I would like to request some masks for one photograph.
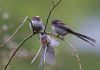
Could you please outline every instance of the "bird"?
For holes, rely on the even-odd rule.
[[[44,25],[41,18],[38,16],[33,16],[32,20],[30,22],[30,27],[33,32],[43,32],[44,28]]]
[[[51,64],[51,65],[55,64],[55,52],[54,47],[59,45],[59,42],[55,39],[51,37],[45,33],[40,33],[40,40],[42,49],[41,54],[40,64],[42,67],[43,63]]]
[[[58,19],[55,19],[51,21],[51,26],[53,30],[58,36],[62,36],[63,37],[69,34],[70,34],[74,35],[83,40],[87,42],[95,47],[94,42],[95,44],[96,40],[90,37],[79,33],[74,31],[66,25],[65,24],[64,22]]]

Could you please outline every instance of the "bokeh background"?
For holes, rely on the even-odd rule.
[[[72,35],[70,35],[66,36],[66,40],[68,40],[76,49],[79,53],[80,59],[82,64],[83,70],[100,70],[100,28],[100,0],[62,0],[62,1],[59,6],[58,5],[54,11],[53,11],[51,16],[47,27],[47,31],[49,31],[53,32],[51,29],[51,25],[50,21],[53,19],[57,18],[62,20],[63,21],[71,28],[76,31],[89,36],[95,39],[96,39],[96,47],[94,47],[83,41]],[[52,1],[50,0],[0,0],[0,44],[4,43],[8,38],[22,22],[26,16],[29,16],[31,18],[37,15],[41,17],[44,23],[45,23],[48,15],[48,13],[53,6]],[[40,46],[39,37],[37,34],[35,37],[33,37],[26,42],[24,44],[20,50],[17,53],[11,62],[8,68],[8,70],[38,70],[39,64],[39,62],[40,54],[36,61],[32,64],[30,64],[31,61],[35,55]],[[55,48],[56,54],[56,64],[54,65],[45,65],[45,66],[44,70],[79,70],[79,67],[72,49],[67,45],[61,41],[59,40],[60,44],[61,42],[60,46]],[[9,41],[5,47],[0,47],[0,70],[2,70],[7,62],[11,55],[18,46],[21,41],[28,35],[32,32],[29,27],[29,21],[26,21],[25,25],[21,28],[19,32]],[[54,3],[57,3],[58,0],[54,0]]]

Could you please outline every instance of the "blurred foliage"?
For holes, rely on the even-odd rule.
[[[2,44],[14,31],[21,23],[26,16],[28,16],[31,18],[37,15],[41,17],[44,23],[45,23],[48,15],[48,13],[53,6],[51,0],[0,0],[0,44]],[[79,28],[81,24],[82,23],[77,23],[77,21],[84,20],[85,17],[88,16],[96,16],[100,15],[100,0],[62,0],[61,4],[59,6],[58,5],[54,11],[53,11],[48,24],[48,28],[47,31],[51,31],[50,22],[53,19],[58,18],[62,20],[67,23],[69,24],[67,25],[72,25],[73,28]],[[9,66],[9,69],[7,70],[38,70],[39,62],[39,57],[34,64],[30,64],[31,61],[34,55],[37,51],[40,45],[39,42],[39,36],[35,36],[28,40],[22,47],[20,51],[24,50],[24,52],[20,52],[19,54],[16,54],[15,58],[14,58]],[[5,47],[1,48],[0,49],[0,70],[2,70],[2,69],[7,62],[10,56],[18,45],[27,35],[31,33],[31,31],[29,27],[29,23],[27,20],[26,23],[21,29],[11,40]],[[54,66],[47,65],[45,66],[45,70],[79,70],[78,64],[79,63],[75,62],[74,55],[72,58],[72,54],[67,51],[70,49],[61,49],[60,45],[57,49],[56,47],[57,58],[56,56],[57,62]],[[83,65],[83,70],[100,70],[100,58],[99,56],[87,53],[83,53],[79,52],[80,57],[82,65]],[[56,3],[57,1],[58,0],[53,1]],[[20,53],[20,57],[19,55]]]

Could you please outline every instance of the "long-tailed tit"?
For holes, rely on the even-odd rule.
[[[42,20],[39,16],[34,16],[32,19],[30,24],[30,28],[31,28],[33,32],[42,32],[44,30],[44,26]]]
[[[54,47],[59,45],[59,42],[48,35],[44,33],[42,33],[40,34],[40,38],[42,50],[41,58],[40,63],[41,67],[43,63],[52,64],[56,63],[55,62],[55,52]]]
[[[68,34],[72,34],[87,42],[94,46],[94,44],[93,43],[95,43],[95,40],[85,35],[81,34],[74,31],[64,24],[66,24],[61,21],[59,19],[56,19],[52,21],[52,28],[57,34],[61,36],[64,36]],[[93,43],[90,43],[93,42]],[[90,42],[91,41],[91,42]]]

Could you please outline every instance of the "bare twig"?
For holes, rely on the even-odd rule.
[[[5,46],[6,44],[17,32],[24,24],[26,20],[28,17],[29,16],[25,17],[25,18],[22,23],[20,26],[19,24],[19,26],[14,32],[7,40],[7,41],[2,44],[1,47]]]
[[[42,48],[43,47],[40,47],[37,53],[33,59],[31,63],[31,64],[34,63],[34,62],[39,54]]]
[[[51,10],[49,12],[46,22],[44,30],[45,33],[47,25],[52,12],[59,4],[61,1],[62,0],[59,0],[57,4],[55,4]]]
[[[82,67],[79,56],[75,48],[66,40],[65,40],[58,36],[51,33],[46,33],[48,34],[58,38],[63,41],[70,46],[73,50],[76,56],[76,58],[78,62],[80,69],[81,70],[82,70]]]
[[[24,39],[17,48],[12,55],[7,63],[4,68],[4,70],[6,70],[13,57],[14,57],[16,53],[26,41],[34,35],[34,33],[31,34],[25,38]]]
[[[76,50],[67,40],[62,40],[65,42],[72,48],[76,56],[76,58],[79,64],[80,70],[82,70],[82,67],[79,56]]]

